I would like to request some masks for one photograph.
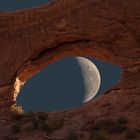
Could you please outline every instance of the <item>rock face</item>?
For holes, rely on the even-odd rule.
[[[14,100],[23,83],[31,76],[49,64],[65,56],[75,56],[80,55],[93,57],[120,65],[123,69],[122,81],[116,86],[107,92],[104,96],[100,97],[93,101],[93,100],[79,108],[64,112],[60,112],[49,114],[52,118],[57,115],[62,117],[67,116],[73,120],[78,120],[78,115],[87,114],[86,116],[87,120],[105,117],[113,117],[121,115],[126,116],[130,121],[130,126],[135,128],[140,126],[139,115],[140,101],[139,97],[140,93],[140,48],[140,1],[136,0],[105,0],[61,0],[55,2],[31,9],[27,9],[14,12],[0,13],[0,110],[3,112],[8,109],[9,110],[10,106],[15,102]],[[86,120],[81,120],[78,122],[83,125]],[[2,116],[5,114],[1,112]],[[120,136],[118,139],[121,140]]]

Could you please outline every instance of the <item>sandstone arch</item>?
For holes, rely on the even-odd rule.
[[[108,95],[104,96],[96,101],[99,102],[105,99],[109,99],[113,92],[116,95],[109,101],[120,101],[120,107],[123,103],[124,99],[128,102],[127,106],[130,102],[134,102],[139,105],[139,100],[137,97],[139,94],[140,86],[139,88],[140,79],[139,75],[140,67],[140,16],[139,8],[140,2],[137,0],[124,0],[126,1],[118,0],[109,0],[105,1],[101,0],[61,0],[51,4],[29,9],[21,10],[14,12],[0,13],[0,109],[2,110],[10,107],[15,102],[13,101],[14,95],[13,89],[17,76],[24,82],[30,76],[45,66],[62,57],[72,55],[85,55],[101,59],[102,60],[109,61],[120,65],[124,70],[123,79],[119,85],[108,91]],[[95,102],[91,102],[82,108],[74,111],[74,114],[82,109],[88,111]],[[114,102],[114,108],[118,106]]]

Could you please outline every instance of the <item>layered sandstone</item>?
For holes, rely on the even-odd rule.
[[[140,93],[140,74],[139,76],[140,68],[140,5],[140,1],[136,0],[105,0],[60,0],[55,2],[30,9],[21,10],[13,12],[0,13],[0,110],[3,112],[8,109],[9,110],[10,106],[15,102],[14,98],[18,93],[23,83],[30,77],[51,63],[65,56],[75,56],[80,55],[93,57],[116,64],[120,65],[123,69],[122,81],[118,85],[111,89],[103,96],[91,101],[80,108],[74,109],[67,111],[54,113],[50,114],[51,118],[59,115],[61,119],[65,117],[69,120],[63,122],[66,126],[71,122],[78,121],[80,125],[84,126],[85,120],[81,118],[83,114],[86,114],[87,121],[88,120],[105,117],[113,117],[121,115],[127,117],[130,121],[130,126],[135,128],[140,126],[139,115],[140,101],[139,97]],[[103,105],[108,103],[112,106]],[[6,115],[1,113],[1,117]],[[67,118],[73,118],[70,120]],[[117,139],[121,140],[121,137]]]

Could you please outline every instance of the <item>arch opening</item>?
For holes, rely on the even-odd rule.
[[[81,74],[80,71],[82,71],[79,69],[79,71],[77,70],[77,72],[73,79],[71,79],[71,83],[69,82],[69,85],[72,83],[72,80],[74,81],[76,86],[74,87],[74,85],[70,86],[76,89],[77,88],[77,96],[71,95],[71,96],[68,96],[70,94],[74,93],[76,90],[75,91],[74,90],[69,93],[67,92],[68,90],[71,90],[69,88],[68,85],[65,84],[65,85],[62,85],[64,86],[67,87],[67,91],[65,90],[65,92],[67,92],[65,95],[69,97],[66,99],[66,96],[65,99],[63,98],[64,94],[58,94],[62,92],[57,89],[59,93],[55,93],[55,94],[50,94],[53,95],[54,98],[58,96],[61,96],[61,98],[59,100],[62,98],[64,100],[66,101],[65,103],[65,107],[64,107],[64,104],[62,108],[62,105],[59,105],[52,101],[50,104],[56,104],[55,109],[54,108],[52,109],[49,108],[50,110],[45,110],[45,108],[44,108],[44,110],[41,110],[42,109],[36,106],[36,108],[38,108],[38,110],[32,108],[29,109],[29,106],[28,109],[24,109],[25,112],[33,111],[33,112],[53,112],[53,111],[60,111],[65,109],[70,109],[70,108],[77,108],[77,107],[80,107],[81,105],[84,104],[84,94],[85,94],[85,88],[84,88],[85,85],[84,84],[83,82],[80,81],[83,81],[82,76]],[[101,87],[100,90],[97,92],[98,94],[97,96],[102,95],[105,90],[108,90],[108,88],[109,88],[114,85],[120,80],[120,72],[121,72],[119,67],[117,66],[116,65],[110,64],[109,63],[106,63],[96,59],[95,58],[87,58],[91,60],[99,68],[99,72],[100,70],[102,71],[101,74],[104,77],[102,82],[103,82]],[[25,81],[21,81],[19,76],[19,77],[16,79],[16,83],[15,83],[15,89],[17,89],[15,91],[14,99],[16,101],[17,98],[17,96],[19,96],[20,94],[22,94],[22,98],[23,98],[23,94],[30,94],[33,93],[35,91],[35,87],[37,87],[38,85],[34,85],[34,91],[23,90],[22,93],[20,93],[20,91],[22,89],[22,87],[25,87],[23,86],[26,82]],[[48,69],[53,64],[53,65],[56,65],[54,63],[58,62],[58,65],[60,65],[60,67],[62,67],[62,64],[65,65],[65,67],[69,67],[70,70],[70,67],[72,67],[72,69],[71,70],[74,69],[74,64],[73,67],[72,66],[71,64],[70,67],[69,67],[69,63],[72,60],[72,58],[76,60],[74,55],[73,57],[65,57],[65,58],[61,59],[60,60],[53,63],[51,65],[48,65],[48,67],[45,68],[41,70],[41,72],[38,72],[41,73],[43,71],[45,72],[45,69]],[[59,67],[58,66],[56,68],[55,67],[53,68],[55,70],[57,69],[57,71],[59,71],[59,73],[57,73],[56,78],[60,79],[59,78],[61,78],[61,80],[63,80],[63,82],[62,82],[64,84],[66,80],[67,79],[61,78],[62,74],[64,73],[67,72],[67,74],[63,76],[68,78],[72,77],[73,75],[72,73],[70,73],[70,71],[67,71],[67,69],[65,69],[66,71],[63,71],[64,67],[63,67],[63,69],[59,69]],[[105,82],[105,79],[108,78],[105,76],[107,74],[107,70],[109,70],[110,68],[113,68],[113,72],[116,69],[117,72],[116,72],[117,75],[116,75],[116,77],[114,76],[114,78],[117,78],[109,82],[114,82],[114,83],[107,85],[108,84],[108,82]],[[68,104],[66,105],[66,102],[68,103],[68,102],[73,100],[74,103],[74,99],[75,99],[75,104],[70,106]],[[78,75],[79,72],[80,77],[79,80],[76,81],[76,78],[75,77],[78,77],[77,75]],[[40,97],[42,92],[44,92],[45,89],[43,90],[43,88],[40,90],[40,93],[37,93],[40,94]],[[49,77],[49,75],[46,75],[46,79],[48,79],[48,81],[50,80],[49,78],[52,76],[50,75],[50,77]],[[51,97],[49,100],[44,100],[44,102],[46,101],[46,103],[49,102],[49,100],[52,100],[53,98]],[[57,84],[54,84],[55,83],[55,80],[53,79],[54,80],[54,83],[53,84],[54,84],[54,89],[58,87],[56,87]],[[38,75],[37,72],[35,72],[34,76],[31,77],[37,77],[36,75]],[[66,58],[68,59],[69,58],[69,62],[68,61],[64,62],[64,60],[66,60]],[[83,89],[82,89],[78,91],[78,88],[82,87]],[[101,68],[104,69],[104,71],[106,70],[106,72],[104,72],[101,70]],[[28,82],[29,80],[27,80],[27,83],[29,83],[28,85],[31,85],[31,82],[30,83]],[[61,81],[59,82],[59,80],[58,79],[56,83],[61,83]],[[63,88],[61,86],[62,86],[61,84],[58,84],[59,85],[59,87]],[[51,91],[53,87],[51,87],[49,90],[51,92]],[[72,74],[72,75],[69,77],[67,76],[67,74],[69,75]],[[46,94],[46,97],[45,97],[47,99],[47,95],[50,96],[49,94]],[[46,83],[46,88],[49,88]],[[57,75],[59,75],[60,74],[60,77],[58,78]],[[73,99],[71,99],[71,96],[73,96]],[[19,105],[19,103],[16,102],[17,105]],[[43,103],[43,100],[44,98],[41,99]],[[56,71],[54,71],[54,74],[56,73]],[[77,88],[78,85],[79,84],[80,86]],[[34,96],[34,94],[32,94],[32,97]],[[62,73],[60,73],[60,71],[62,71]],[[29,79],[33,79],[33,78],[29,78]],[[38,100],[39,100],[39,96],[38,96]],[[105,68],[108,67],[108,69]],[[43,84],[43,81],[42,81],[42,84]],[[106,83],[106,86],[104,85]],[[32,100],[35,100],[32,98]],[[63,102],[62,99],[61,102]],[[46,105],[49,105],[49,104],[46,104]],[[58,106],[61,106],[61,107],[58,107]],[[79,83],[77,84],[78,81]],[[79,95],[78,92],[80,93]],[[71,62],[72,64],[73,62]],[[49,72],[48,74],[50,74]],[[56,90],[55,92],[57,92]],[[30,103],[28,103],[29,105]],[[38,103],[36,105],[38,105]],[[63,60],[63,63],[62,60]],[[102,64],[103,64],[103,67]],[[107,65],[107,66],[104,65]],[[52,68],[51,68],[52,71]],[[110,73],[111,71],[109,72]],[[81,82],[81,85],[80,82]],[[49,83],[48,83],[49,86]],[[31,102],[31,99],[30,102]],[[46,72],[47,73],[47,71]],[[38,77],[39,78],[39,76]],[[36,82],[37,83],[37,81]],[[39,83],[41,82],[41,81]],[[60,102],[59,103],[60,104]]]
[[[80,56],[90,58],[95,58],[104,62],[110,62],[113,64],[124,65],[120,63],[118,63],[117,58],[117,57],[113,55],[110,51],[104,48],[86,46],[86,49],[83,48],[83,44],[85,47],[85,42],[81,44],[81,41],[80,43],[77,47],[77,43],[72,44],[64,46],[64,45],[54,48],[47,50],[49,49],[44,50],[37,54],[34,54],[33,57],[31,57],[30,61],[25,62],[25,64],[18,70],[17,75],[17,76],[13,85],[13,87],[14,87],[12,91],[13,97],[14,105],[16,105],[16,99],[19,92],[26,81],[43,69],[43,68],[48,67],[49,64],[52,64],[57,61],[65,57],[70,57]],[[112,85],[111,89],[113,87]],[[85,103],[84,105],[86,105]],[[77,109],[76,107],[75,109]]]

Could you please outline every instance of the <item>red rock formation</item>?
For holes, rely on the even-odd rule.
[[[2,112],[11,106],[14,102],[14,93],[17,94],[14,86],[17,82],[17,77],[21,82],[21,84],[34,74],[51,63],[65,56],[72,56],[81,55],[94,57],[102,60],[111,62],[120,65],[123,69],[122,81],[115,87],[110,90],[103,96],[91,101],[80,108],[65,112],[58,112],[56,115],[72,117],[74,121],[79,115],[86,114],[87,119],[92,119],[101,118],[106,116],[111,117],[122,115],[127,117],[131,121],[130,126],[136,127],[140,126],[140,122],[138,118],[140,114],[139,110],[140,106],[140,99],[138,98],[140,93],[140,74],[139,76],[140,68],[140,1],[136,0],[105,0],[107,1],[99,0],[60,0],[53,3],[30,9],[21,10],[14,12],[0,13],[0,110]],[[80,124],[83,124],[87,120],[81,120]],[[106,106],[107,103],[111,104],[111,107]],[[55,113],[50,114],[52,117]],[[121,140],[120,136],[118,139]],[[18,89],[20,88],[20,83]]]

